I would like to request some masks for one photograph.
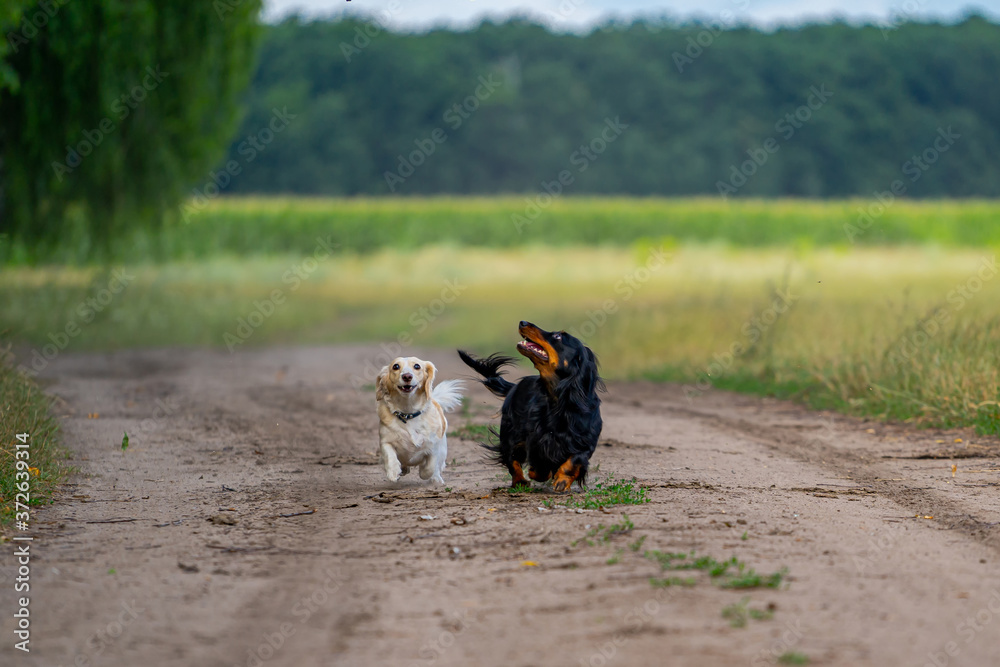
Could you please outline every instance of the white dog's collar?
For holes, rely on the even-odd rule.
[[[422,414],[422,411],[418,411],[414,413],[405,413],[398,411],[393,411],[393,414],[398,418],[405,424],[407,421],[415,418]]]

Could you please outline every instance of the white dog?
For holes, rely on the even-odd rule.
[[[461,382],[457,380],[444,381],[434,388],[435,368],[433,364],[415,357],[399,357],[381,370],[376,382],[376,399],[378,408],[380,447],[379,459],[388,480],[394,482],[409,472],[409,466],[419,466],[419,477],[440,484],[444,483],[441,473],[445,466],[447,451],[447,421],[443,412],[452,410],[461,404]]]

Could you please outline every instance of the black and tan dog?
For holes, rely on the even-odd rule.
[[[459,349],[461,359],[485,378],[481,382],[494,394],[505,399],[502,409],[499,444],[486,446],[494,453],[496,462],[506,466],[512,476],[512,486],[529,484],[525,476],[540,483],[552,479],[554,491],[567,492],[575,480],[582,486],[602,429],[598,389],[604,390],[595,354],[576,338],[564,332],[547,332],[528,322],[521,321],[518,332],[525,338],[517,346],[518,351],[532,362],[540,375],[525,377],[515,384],[503,378],[503,367],[516,361],[498,353],[480,360]]]

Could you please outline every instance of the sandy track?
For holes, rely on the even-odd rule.
[[[767,665],[789,650],[809,656],[813,665],[998,665],[1000,657],[1000,447],[964,433],[916,432],[811,413],[784,403],[713,392],[688,400],[678,386],[612,382],[604,405],[605,429],[592,482],[608,474],[639,478],[653,502],[601,511],[538,510],[548,496],[496,494],[502,470],[483,463],[475,443],[451,437],[446,491],[410,478],[392,486],[373,463],[377,431],[372,391],[354,389],[349,379],[378,354],[373,347],[262,349],[240,353],[159,351],[61,356],[45,373],[48,389],[60,398],[65,436],[79,471],[55,504],[34,513],[31,580],[32,652],[27,656],[13,650],[14,564],[9,543],[0,564],[3,582],[0,663],[34,665],[635,665]],[[652,588],[648,578],[662,574],[643,549],[738,557],[760,572],[790,571],[782,589],[725,590],[700,577],[693,587]],[[731,628],[721,610],[747,597],[752,608],[773,607],[773,618]],[[451,417],[452,426],[489,421],[498,401],[475,386],[471,414]],[[581,541],[594,526],[621,522],[626,512],[635,530],[591,546]],[[424,351],[446,378],[467,375],[451,351]],[[131,449],[119,450],[123,429],[130,433]],[[642,551],[627,548],[644,535]],[[915,458],[953,454],[964,458]]]

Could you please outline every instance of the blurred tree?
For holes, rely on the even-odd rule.
[[[209,169],[218,162],[239,123],[238,102],[254,63],[260,0],[220,0],[197,3],[175,3],[168,0],[95,0],[89,3],[48,0],[32,4],[5,1],[0,14],[5,37],[0,68],[0,231],[30,246],[93,242],[95,253],[132,225],[155,225],[186,196],[189,185],[207,177]]]
[[[6,0],[0,7],[0,34],[4,38],[0,42],[0,90],[7,88],[16,88],[17,80],[15,72],[4,60],[9,51],[18,49],[20,44],[27,39],[22,33],[26,31],[31,32],[36,29],[33,24],[29,27],[21,21],[24,9],[30,5],[29,0]]]

